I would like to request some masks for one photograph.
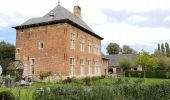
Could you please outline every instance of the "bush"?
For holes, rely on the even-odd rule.
[[[33,99],[36,100],[169,100],[170,96],[170,84],[154,84],[150,85],[138,84],[122,84],[122,85],[104,86],[86,87],[61,87],[51,88],[50,91],[46,91],[45,89],[42,91],[36,91],[33,95]]]
[[[72,82],[72,78],[68,77],[65,79],[64,79],[62,83],[67,84]]]
[[[40,72],[39,77],[40,75],[39,79],[42,80],[46,78],[51,75],[51,72]]]
[[[131,69],[132,64],[131,64],[130,60],[126,59],[122,59],[124,60],[121,60],[120,65],[123,70],[123,71],[127,71]]]
[[[170,71],[145,71],[146,77],[147,78],[170,78],[168,75],[169,72],[170,74]],[[127,77],[130,75],[132,77],[144,77],[144,71],[126,71],[125,74],[126,78]]]
[[[14,94],[9,91],[3,91],[1,92],[0,93],[0,100],[15,100],[15,98]]]

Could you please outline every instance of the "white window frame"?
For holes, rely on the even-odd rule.
[[[88,75],[91,76],[92,74],[92,61],[90,60],[88,60]]]
[[[70,57],[69,62],[69,74],[70,76],[74,76],[75,74],[75,58],[74,57]]]
[[[44,42],[42,41],[40,42],[39,43],[39,49],[44,49]]]
[[[95,69],[95,73],[96,75],[100,75],[101,74],[100,63],[99,61],[95,61],[94,63]]]
[[[70,33],[70,49],[75,49],[75,33]]]
[[[83,52],[85,48],[85,39],[86,38],[82,37],[80,39],[80,51],[82,51]]]
[[[80,75],[83,76],[84,76],[85,72],[85,68],[84,59],[80,59]]]
[[[90,39],[88,42],[88,53],[91,53],[92,51],[92,41]]]
[[[16,48],[16,54],[19,54],[20,52],[20,48]]]
[[[35,72],[36,62],[35,58],[30,58],[30,73],[33,75],[35,75]],[[35,62],[32,62],[33,61]]]

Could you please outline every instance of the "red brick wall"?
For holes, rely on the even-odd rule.
[[[36,72],[34,73],[38,74],[40,72],[52,72],[52,74],[60,74],[64,76],[68,76],[69,74],[69,59],[70,57],[74,57],[76,61],[76,75],[80,75],[80,58],[84,58],[85,64],[85,74],[88,74],[88,64],[87,62],[90,57],[92,61],[92,70],[94,75],[94,60],[97,60],[101,62],[101,55],[95,55],[92,48],[92,52],[90,55],[88,52],[88,37],[90,36],[92,39],[92,45],[94,41],[97,41],[101,45],[101,41],[95,37],[90,35],[85,32],[66,23],[61,23],[63,24],[56,24],[43,26],[27,28],[25,29],[17,29],[16,48],[20,48],[20,53],[15,55],[17,60],[23,60],[29,67],[30,63],[30,59],[35,57],[36,64],[35,68]],[[70,49],[70,34],[71,32],[76,34],[76,43],[74,51]],[[80,39],[81,35],[85,37],[85,51],[83,52],[80,51]],[[44,47],[43,49],[39,49],[39,42],[42,42],[40,41],[44,42]],[[92,47],[93,49],[93,44]]]

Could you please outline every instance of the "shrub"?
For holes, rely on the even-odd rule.
[[[67,84],[72,82],[72,79],[70,77],[66,77],[68,78],[64,79],[62,83]]]
[[[51,75],[51,72],[40,72],[39,77],[40,75],[39,79],[42,80],[46,78]]]
[[[169,72],[170,74],[170,71],[145,71],[146,77],[147,78],[170,78],[168,75]],[[130,76],[129,75],[130,73],[131,77],[144,77],[144,72],[142,71],[126,71],[125,74],[126,77]]]
[[[170,76],[170,72],[166,72],[166,78],[169,78]]]
[[[121,60],[120,65],[123,70],[123,71],[127,71],[131,69],[132,64],[131,64],[130,60],[126,59],[122,59],[124,60]]]
[[[150,85],[138,84],[121,84],[123,85],[105,86],[86,87],[59,87],[51,88],[50,91],[42,90],[44,91],[37,91],[33,94],[34,100],[169,100],[170,96],[170,84],[154,84]]]
[[[90,86],[91,84],[91,78],[89,77],[85,77],[83,80],[83,82],[86,84],[84,85]]]
[[[3,91],[1,92],[0,93],[0,100],[15,100],[15,97],[13,93],[9,91]]]

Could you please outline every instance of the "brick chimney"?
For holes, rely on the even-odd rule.
[[[74,7],[74,15],[75,15],[80,18],[81,18],[81,8],[77,5],[75,6]]]

